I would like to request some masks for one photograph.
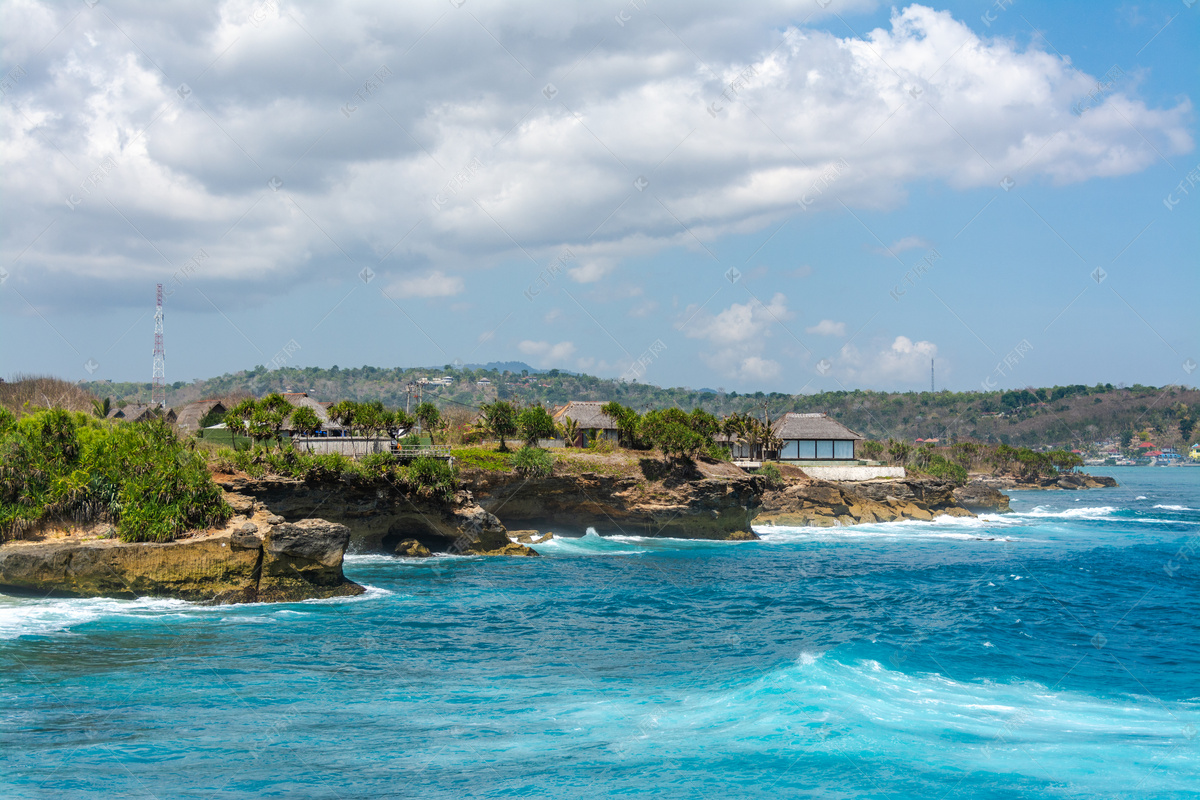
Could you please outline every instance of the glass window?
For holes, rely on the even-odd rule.
[[[814,440],[798,440],[798,459],[803,460],[811,460],[816,458],[816,444]]]
[[[799,458],[798,452],[798,442],[795,440],[785,440],[781,452],[781,459],[791,460],[795,460]]]
[[[834,459],[853,459],[854,455],[854,444],[852,440],[836,440],[834,443]]]
[[[833,459],[833,442],[830,440],[816,440],[816,459]]]

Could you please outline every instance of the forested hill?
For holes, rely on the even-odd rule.
[[[408,383],[445,376],[453,380],[448,386],[423,384],[423,396],[444,408],[471,407],[499,398],[555,406],[571,400],[617,400],[640,411],[675,406],[688,410],[698,406],[718,415],[740,412],[776,417],[786,411],[825,412],[869,438],[967,438],[1020,445],[1070,445],[1145,432],[1161,445],[1182,443],[1178,420],[1195,419],[1200,408],[1200,391],[1191,388],[1167,387],[1060,386],[1001,392],[907,392],[844,391],[805,395],[766,393],[743,394],[626,383],[551,370],[544,372],[490,368],[335,368],[303,368],[257,369],[169,387],[168,405],[179,406],[198,399],[252,394],[258,397],[272,391],[305,391],[318,400],[379,400],[389,407],[404,407]],[[81,385],[100,397],[111,396],[118,402],[148,402],[150,383],[89,383]]]

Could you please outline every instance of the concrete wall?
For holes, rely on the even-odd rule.
[[[805,465],[800,467],[806,474],[815,479],[833,481],[855,481],[888,478],[906,478],[906,472],[904,468],[899,466],[871,466],[849,465],[811,466]]]
[[[319,454],[338,453],[347,456],[360,456],[374,453],[391,451],[391,440],[386,438],[348,437],[294,437],[292,441],[295,449]]]

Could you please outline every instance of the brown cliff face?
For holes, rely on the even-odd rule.
[[[271,524],[260,517],[258,524],[240,520],[225,530],[167,543],[124,543],[109,539],[62,538],[36,542],[13,542],[0,547],[0,585],[6,589],[73,596],[130,598],[156,596],[220,603],[288,601],[362,594],[364,588],[344,578],[341,561],[350,536],[346,527],[321,520],[309,520],[299,525]]]
[[[762,479],[746,475],[727,477],[664,475],[655,479],[626,475],[612,475],[589,472],[533,478],[507,473],[472,470],[462,476],[480,506],[511,526],[580,530],[592,526],[610,533],[692,539],[735,539],[756,538],[750,528],[761,499]]]
[[[538,555],[527,547],[512,547],[504,526],[496,517],[475,504],[468,492],[459,492],[452,503],[415,497],[383,481],[368,485],[341,483],[308,484],[294,479],[270,477],[260,479],[238,477],[218,482],[227,493],[227,501],[240,513],[262,508],[287,520],[300,521],[317,516],[343,525],[349,530],[351,548],[355,550],[392,553],[401,542],[412,539],[432,551],[475,554]]]
[[[896,480],[879,480],[855,482],[831,482],[800,478],[791,478],[785,486],[768,491],[763,498],[762,508],[755,522],[760,525],[770,525],[828,527],[909,519],[930,520],[939,515],[974,516],[956,497],[954,484],[949,481],[923,476]]]

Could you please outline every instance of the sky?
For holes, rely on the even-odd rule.
[[[935,387],[972,391],[1093,382],[1197,385],[1200,354],[1200,157],[1195,146],[1200,2],[1121,3],[1012,1],[890,5],[864,0],[768,0],[756,3],[433,0],[341,4],[284,0],[178,4],[108,0],[2,3],[0,375],[51,374],[73,380],[151,380],[156,284],[163,284],[167,383],[195,380],[258,366],[420,366],[517,360],[628,381],[741,391],[909,390]]]

